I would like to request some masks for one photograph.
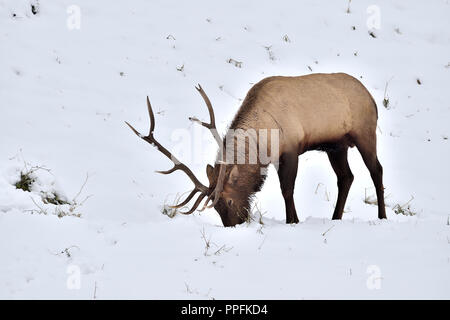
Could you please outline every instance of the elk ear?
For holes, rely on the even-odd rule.
[[[231,183],[229,184],[233,185],[237,182],[239,174],[238,166],[236,165],[235,164],[229,174],[228,183]]]
[[[212,166],[208,164],[206,168],[206,172],[208,179],[211,185],[213,179],[213,175],[214,169]]]

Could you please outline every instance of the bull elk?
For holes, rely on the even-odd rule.
[[[265,178],[264,170],[271,163],[276,164],[286,211],[286,223],[298,223],[293,195],[298,166],[298,156],[310,150],[320,150],[326,152],[337,177],[338,195],[332,219],[341,219],[349,190],[354,178],[349,166],[347,158],[348,148],[356,146],[362,156],[363,160],[369,171],[375,187],[378,203],[378,218],[382,219],[386,218],[382,177],[382,167],[377,157],[376,144],[376,130],[378,115],[376,103],[366,88],[355,78],[344,73],[316,74],[294,77],[277,76],[265,78],[253,86],[249,91],[227,132],[238,129],[247,130],[279,130],[278,150],[267,150],[271,155],[276,154],[269,163],[262,163],[258,157],[256,163],[237,163],[223,160],[228,148],[237,144],[237,138],[226,134],[223,139],[216,130],[214,111],[211,102],[200,85],[196,87],[209,110],[210,122],[206,123],[194,118],[189,119],[197,122],[211,131],[220,148],[214,168],[208,164],[206,170],[209,183],[209,187],[202,184],[188,167],[182,163],[157,141],[153,134],[155,126],[154,114],[147,96],[147,102],[150,119],[150,130],[147,136],[142,135],[128,123],[127,124],[139,137],[153,145],[175,164],[169,171],[157,171],[167,175],[177,170],[184,171],[194,184],[194,188],[185,200],[172,208],[180,208],[185,206],[199,193],[193,205],[185,214],[191,214],[197,209],[204,198],[207,198],[201,210],[214,207],[219,214],[224,226],[234,226],[248,220],[252,196],[261,189]],[[270,149],[272,145],[266,141],[263,146],[260,136],[257,140],[257,149],[266,148]],[[251,136],[245,143],[245,159],[249,159]]]

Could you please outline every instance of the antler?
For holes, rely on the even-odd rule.
[[[203,199],[208,193],[209,189],[200,182],[186,165],[182,163],[170,152],[164,147],[154,138],[153,133],[155,126],[155,121],[154,116],[148,96],[147,97],[147,104],[150,120],[150,130],[148,135],[144,136],[141,134],[132,126],[127,122],[125,122],[136,135],[149,143],[154,146],[174,163],[174,165],[171,169],[164,171],[157,171],[158,173],[165,174],[169,174],[174,172],[178,170],[184,171],[192,181],[194,183],[195,187],[183,202],[171,207],[174,208],[179,208],[185,205],[193,198],[196,193],[200,192],[199,196],[190,210],[186,212],[180,212],[183,214],[190,214],[195,211],[195,210]],[[214,123],[214,115],[211,122]]]
[[[208,97],[202,88],[200,84],[197,85],[199,86],[194,88],[199,92],[206,104],[209,112],[210,118],[210,123],[206,123],[199,120],[198,118],[194,117],[189,117],[189,120],[200,124],[210,130],[214,138],[218,144],[221,149],[223,145],[223,141],[218,133],[215,122],[215,117],[212,105]]]
[[[208,109],[210,117],[210,123],[202,122],[198,118],[194,117],[190,117],[189,120],[200,124],[210,130],[220,149],[223,158],[223,142],[220,136],[216,127],[214,111],[210,100],[204,91],[200,84],[198,84],[198,87],[195,87],[202,97]],[[223,162],[220,162],[219,174],[216,185],[214,191],[210,193],[203,207],[200,211],[203,211],[206,207],[210,208],[214,206],[218,202],[221,191],[222,193],[225,174],[226,168]],[[214,196],[214,200],[212,204],[208,206],[208,203]]]
[[[220,197],[220,194],[223,190],[224,181],[225,177],[226,169],[225,164],[221,163],[219,167],[219,175],[216,184],[215,189],[209,195],[203,206],[199,211],[202,211],[206,209],[206,208],[210,208],[214,207],[217,203]],[[208,202],[213,198],[211,197],[215,197],[212,203],[208,207]]]

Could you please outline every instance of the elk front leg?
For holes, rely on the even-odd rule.
[[[295,153],[285,153],[280,156],[278,175],[279,177],[281,190],[285,201],[286,215],[286,223],[297,223],[299,222],[295,207],[293,196],[296,176],[298,167],[298,155]]]

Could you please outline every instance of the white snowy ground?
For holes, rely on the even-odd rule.
[[[61,298],[65,299],[158,298],[192,299],[249,298],[292,299],[315,298],[450,298],[449,160],[450,112],[450,1],[353,1],[347,14],[348,1],[156,1],[0,0],[0,298]],[[215,210],[170,218],[161,213],[163,204],[191,187],[190,181],[181,173],[161,177],[153,171],[171,167],[168,159],[134,136],[124,124],[125,119],[144,132],[149,129],[144,96],[149,95],[156,114],[156,137],[181,157],[206,184],[205,165],[215,159],[215,145],[208,132],[189,123],[188,115],[207,119],[207,110],[193,86],[200,82],[214,104],[222,133],[252,84],[269,75],[301,75],[313,72],[346,72],[360,78],[374,96],[379,108],[378,153],[384,168],[388,221],[377,221],[377,207],[364,202],[365,194],[373,201],[374,192],[369,175],[357,151],[352,149],[349,161],[355,176],[342,221],[330,221],[337,192],[336,179],[325,154],[314,152],[302,155],[295,196],[301,224],[286,226],[283,202],[274,168],[257,200],[263,214],[263,226],[257,222],[224,229]],[[34,172],[36,180],[30,193],[14,188],[21,172],[36,166],[45,167]],[[42,195],[56,192],[63,198],[76,200],[71,213],[69,205],[56,206],[42,203]],[[395,213],[392,208],[398,204],[413,217]],[[226,61],[230,58],[243,63],[240,69]],[[387,81],[388,109],[382,104]],[[76,29],[78,8],[80,12],[80,29]],[[58,217],[57,213],[82,215]],[[31,3],[39,13],[31,13]]]

